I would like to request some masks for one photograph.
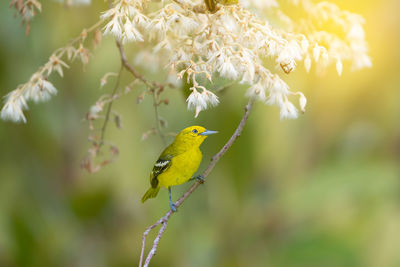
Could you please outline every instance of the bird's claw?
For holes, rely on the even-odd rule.
[[[199,175],[194,178],[194,179],[200,183],[201,184],[203,184],[205,181],[205,179],[203,175]]]
[[[173,212],[177,212],[177,209],[175,204],[174,203],[170,203],[170,208]]]

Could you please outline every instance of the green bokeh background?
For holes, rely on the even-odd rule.
[[[171,219],[151,266],[230,266],[325,266],[359,266],[382,267],[400,266],[400,96],[400,35],[399,2],[395,0],[377,1],[335,1],[341,7],[363,15],[366,19],[365,27],[374,67],[352,73],[345,63],[343,76],[339,78],[333,67],[323,76],[307,75],[301,65],[294,74],[284,77],[292,89],[304,92],[308,99],[308,111],[297,120],[280,121],[278,108],[257,103],[242,135],[218,164],[205,184],[195,192]],[[0,123],[0,266],[137,266],[143,230],[168,210],[167,192],[163,189],[157,199],[141,204],[140,199],[148,186],[148,175],[163,146],[159,137],[153,136],[142,142],[141,135],[155,125],[152,98],[147,96],[140,105],[135,100],[144,88],[140,88],[116,102],[115,108],[123,117],[123,130],[110,126],[106,138],[120,147],[119,159],[95,174],[89,174],[78,167],[88,148],[88,124],[81,119],[99,96],[112,90],[112,83],[99,90],[99,80],[106,72],[119,70],[119,55],[112,38],[105,38],[99,48],[93,50],[89,64],[83,72],[80,63],[73,63],[63,79],[55,75],[50,78],[60,93],[50,101],[39,105],[31,104],[27,114],[28,124]],[[89,7],[69,8],[51,1],[42,1],[44,11],[33,20],[31,32],[28,38],[5,0],[0,2],[0,91],[2,96],[29,79],[30,75],[47,60],[51,52],[97,21],[99,12],[106,9],[104,1],[97,1]],[[205,156],[201,170],[230,136],[241,118],[246,101],[243,88],[231,88],[220,94],[221,105],[203,113],[195,120],[192,112],[186,110],[184,98],[178,89],[166,91],[162,96],[170,100],[170,105],[160,107],[160,113],[168,122],[167,132],[176,132],[189,125],[198,124],[221,133],[208,138],[202,147]],[[140,47],[129,44],[126,48],[130,60]],[[188,184],[174,189],[174,198],[188,188]],[[130,75],[124,72],[121,84],[129,83]],[[138,69],[153,79],[162,78]]]

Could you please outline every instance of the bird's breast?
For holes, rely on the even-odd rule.
[[[182,184],[188,181],[193,175],[197,170],[200,164],[202,159],[202,154],[199,148],[193,149],[181,154],[174,157],[171,162],[171,166],[165,173],[161,174],[158,178],[161,186],[168,187]]]

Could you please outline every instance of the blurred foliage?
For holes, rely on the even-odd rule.
[[[258,103],[241,137],[219,163],[204,186],[184,204],[170,222],[151,266],[308,266],[362,266],[381,267],[400,266],[400,128],[399,123],[400,105],[399,74],[400,62],[399,1],[338,1],[338,6],[365,15],[367,36],[374,64],[374,68],[352,73],[345,66],[343,76],[338,78],[333,68],[322,77],[306,75],[303,67],[285,78],[291,87],[305,92],[309,103],[307,113],[295,121],[279,121],[279,109]],[[0,251],[0,266],[137,266],[142,232],[168,209],[167,192],[163,190],[157,199],[141,204],[140,199],[147,187],[149,171],[162,148],[162,141],[155,135],[142,142],[141,135],[155,125],[152,100],[148,95],[141,104],[136,104],[136,97],[142,93],[142,88],[115,103],[115,107],[123,117],[124,129],[109,128],[106,138],[113,141],[120,149],[119,159],[96,174],[88,174],[78,167],[89,145],[87,141],[88,129],[82,118],[101,93],[112,91],[112,82],[103,89],[98,89],[100,79],[105,72],[117,71],[119,67],[118,52],[112,40],[107,37],[98,49],[92,52],[91,62],[83,73],[79,63],[74,63],[62,79],[56,77],[53,81],[60,93],[48,103],[30,106],[27,124],[0,123]],[[26,36],[5,1],[0,2],[0,36],[0,88],[2,96],[27,79],[47,59],[51,52],[97,20],[99,12],[107,7],[99,0],[90,7],[68,8],[55,2],[43,1],[43,12],[33,20],[30,36]],[[184,98],[179,90],[169,90],[162,94],[169,99],[170,105],[160,107],[161,116],[169,122],[166,132],[176,132],[189,125],[198,124],[221,133],[208,139],[203,146],[205,158],[201,170],[231,135],[242,115],[246,101],[243,88],[229,87],[221,93],[221,104],[214,109],[201,113],[198,119],[193,119],[193,113],[186,110]],[[176,199],[189,185],[184,185],[172,190]],[[130,59],[138,47],[127,46]],[[129,74],[123,73],[123,85],[129,82]]]

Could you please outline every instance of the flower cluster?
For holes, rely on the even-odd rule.
[[[37,70],[25,84],[20,85],[14,90],[9,93],[5,98],[5,103],[0,113],[1,120],[10,120],[16,122],[27,122],[23,112],[23,111],[29,109],[27,104],[30,100],[36,103],[47,101],[52,97],[50,96],[57,94],[57,90],[53,84],[47,79],[51,74],[55,72],[62,78],[64,74],[64,69],[70,67],[62,59],[64,56],[67,60],[72,61],[79,57],[83,65],[87,64],[89,60],[89,50],[84,47],[84,42],[87,36],[87,32],[85,29],[81,34],[81,35],[66,46],[56,50],[45,64]],[[95,43],[99,41],[99,36],[95,31],[94,38]]]
[[[147,12],[149,0],[117,0],[114,7],[104,13],[101,18],[107,21],[103,34],[110,34],[125,42],[144,41],[154,45],[152,53],[162,53],[166,64],[170,67],[171,73],[177,73],[178,78],[186,77],[192,86],[192,92],[187,100],[188,108],[195,110],[195,117],[201,111],[218,104],[218,97],[197,82],[196,77],[203,76],[211,81],[215,75],[249,85],[247,96],[256,98],[268,104],[280,106],[281,118],[297,118],[298,110],[289,99],[295,95],[299,96],[299,109],[304,112],[306,99],[301,92],[292,92],[283,80],[264,65],[266,60],[273,60],[278,69],[288,74],[295,70],[299,62],[303,62],[308,72],[313,59],[320,72],[332,62],[336,62],[337,72],[341,75],[344,60],[352,61],[354,69],[370,66],[362,25],[362,20],[360,16],[338,9],[335,5],[326,3],[314,4],[307,0],[290,1],[293,5],[302,6],[308,15],[300,24],[293,21],[279,9],[278,1],[271,0],[267,1],[249,0],[243,1],[242,5],[222,6],[213,14],[198,12],[197,8],[204,1],[163,1],[157,5],[152,5],[152,12]],[[285,27],[275,28],[267,21],[262,19],[250,10],[251,6],[276,12]],[[332,33],[325,32],[317,27],[329,19],[340,25],[346,33],[343,39]]]
[[[286,2],[305,16],[294,19],[281,9],[277,0],[241,0],[239,4],[229,5],[218,4],[215,13],[208,12],[204,4],[204,0],[165,0],[161,1],[139,0],[115,0],[112,8],[103,13],[98,25],[104,22],[103,35],[112,35],[123,43],[134,42],[146,42],[146,47],[152,47],[151,53],[144,51],[137,53],[136,63],[148,65],[157,71],[155,67],[168,66],[170,70],[168,80],[172,85],[185,78],[190,85],[191,93],[187,100],[188,108],[194,110],[197,117],[201,111],[219,104],[218,97],[198,81],[205,78],[212,82],[215,77],[221,77],[248,85],[247,96],[257,99],[269,105],[279,105],[281,118],[297,118],[299,109],[304,112],[307,100],[302,93],[292,91],[281,77],[296,70],[299,63],[303,63],[307,72],[314,66],[317,72],[323,72],[329,65],[334,64],[339,75],[343,74],[343,61],[351,62],[353,70],[372,66],[363,29],[363,18],[358,15],[341,10],[334,4],[323,2],[315,4],[310,0],[292,0]],[[16,121],[26,121],[23,112],[28,100],[41,101],[49,99],[56,91],[54,87],[46,78],[53,72],[57,72],[61,77],[67,64],[60,59],[66,54],[69,61],[77,57],[86,65],[89,59],[89,50],[84,47],[83,42],[87,34],[85,30],[77,41],[55,52],[46,64],[36,72],[28,82],[9,94],[1,113],[1,118]],[[37,0],[27,0],[22,2],[40,10]],[[88,3],[90,0],[63,0],[69,3]],[[101,32],[95,31],[95,42],[101,40]],[[299,103],[297,107],[291,102],[297,95]],[[266,68],[266,62],[273,63],[276,68]],[[264,17],[273,17],[278,21],[267,21]],[[263,16],[272,12],[275,16]],[[22,1],[13,0],[14,5]]]
[[[48,81],[44,75],[44,70],[50,72],[53,70],[57,71],[62,74],[61,65],[62,67],[65,63],[60,60],[61,64],[54,66],[56,67],[45,68],[33,74],[29,81],[25,84],[21,85],[16,89],[8,94],[6,97],[6,101],[0,115],[2,119],[7,120],[11,120],[15,122],[26,122],[26,119],[22,111],[28,109],[27,101],[32,100],[37,103],[47,101],[51,98],[51,94],[52,95],[58,94],[56,89],[51,82]]]
[[[145,29],[148,23],[148,18],[142,13],[143,9],[143,5],[149,1],[131,0],[122,0],[124,1],[117,2],[114,8],[110,9],[100,17],[104,20],[110,20],[103,30],[105,35],[109,34],[113,35],[119,39],[121,39],[123,43],[130,42],[139,41],[144,41],[140,29]]]
[[[16,12],[20,15],[22,20],[22,24],[26,24],[26,34],[28,35],[30,31],[30,23],[37,13],[42,11],[42,7],[40,2],[37,0],[11,0],[10,4],[10,8],[11,7],[15,8]]]

